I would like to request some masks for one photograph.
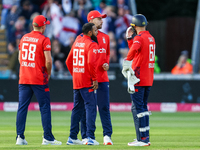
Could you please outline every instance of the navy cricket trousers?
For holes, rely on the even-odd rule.
[[[109,93],[109,82],[100,82],[98,83],[97,96],[97,103],[99,112],[102,125],[103,129],[103,136],[107,135],[111,137],[112,133],[112,127],[110,114],[110,110]],[[81,131],[82,139],[86,138],[86,127],[85,119],[84,114],[81,120]]]
[[[74,106],[72,110],[71,118],[70,137],[73,139],[77,139],[77,135],[79,132],[79,124],[82,117],[85,112],[86,114],[86,137],[91,137],[89,138],[95,139],[95,137],[94,133],[96,129],[95,123],[96,119],[97,108],[96,105],[96,94],[94,93],[95,91],[90,88],[84,88],[80,89],[75,89],[74,92]]]
[[[135,89],[136,92],[133,94],[131,94],[132,104],[132,112],[135,125],[136,130],[137,140],[140,141],[141,139],[141,137],[145,137],[149,136],[149,115],[144,115],[141,117],[136,116],[139,114],[141,114],[147,112],[148,112],[147,101],[148,103],[148,98],[150,91],[151,87],[149,86],[136,86]]]
[[[21,135],[20,136],[23,140],[25,137],[24,135],[26,120],[28,109],[28,107],[31,101],[31,100],[34,93],[36,97],[39,104],[41,116],[42,124],[44,132],[44,137],[46,140],[53,141],[54,139],[54,137],[52,133],[51,116],[50,99],[50,94],[48,84],[46,85],[35,85],[23,84],[19,84],[19,104],[18,108],[16,125],[17,135]]]

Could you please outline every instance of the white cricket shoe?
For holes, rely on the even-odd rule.
[[[82,139],[82,141],[83,145],[87,145],[88,139],[89,138],[86,138]]]
[[[16,141],[16,145],[27,145],[28,143],[26,140],[21,138],[19,134]]]
[[[151,146],[149,144],[141,141],[136,141],[138,140],[128,143],[128,146]]]
[[[106,135],[105,137],[104,135],[103,141],[104,139],[104,143],[102,144],[107,145],[113,145],[113,143],[110,137]]]
[[[89,138],[88,139],[87,145],[99,145],[99,141],[98,143],[96,140]]]
[[[151,144],[149,141],[148,143],[149,147]],[[137,141],[137,139],[134,139],[134,141]]]
[[[50,141],[45,139],[44,137],[43,140],[42,145],[61,145],[63,143],[59,141],[58,141],[54,139],[54,141]]]
[[[74,140],[76,139],[71,139],[69,136],[67,143],[65,144],[70,145],[82,145],[84,143],[78,139]]]

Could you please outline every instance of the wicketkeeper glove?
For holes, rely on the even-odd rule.
[[[127,27],[126,34],[126,38],[128,39],[132,38],[132,33],[131,36],[129,32],[134,32],[130,30],[132,30],[132,29],[131,25],[128,29]]]
[[[128,71],[127,70],[128,79],[127,77],[128,82],[127,80],[128,84],[128,90],[127,88],[128,92],[128,93],[133,94],[135,93],[135,89],[134,85],[140,81],[140,79],[139,79],[134,75],[130,73],[132,72]]]
[[[132,61],[129,61],[124,59],[123,62],[123,66],[122,73],[125,78],[127,78],[127,72],[130,71],[130,73],[134,75],[135,74],[131,67],[132,65]]]

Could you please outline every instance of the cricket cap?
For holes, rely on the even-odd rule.
[[[36,16],[33,20],[33,21],[32,25],[36,27],[40,27],[46,25],[46,24],[50,24],[50,21],[46,19],[48,18],[45,18],[43,15],[40,15]],[[36,23],[37,25],[37,26],[33,24]]]
[[[101,18],[99,17],[105,18],[108,16],[105,14],[100,14],[99,11],[95,10],[91,11],[90,11],[87,16],[88,23],[91,19],[97,18]]]

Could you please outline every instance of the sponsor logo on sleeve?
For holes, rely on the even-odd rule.
[[[139,41],[135,41],[132,43],[141,43]]]
[[[47,48],[51,48],[51,45],[48,44],[46,47]]]

